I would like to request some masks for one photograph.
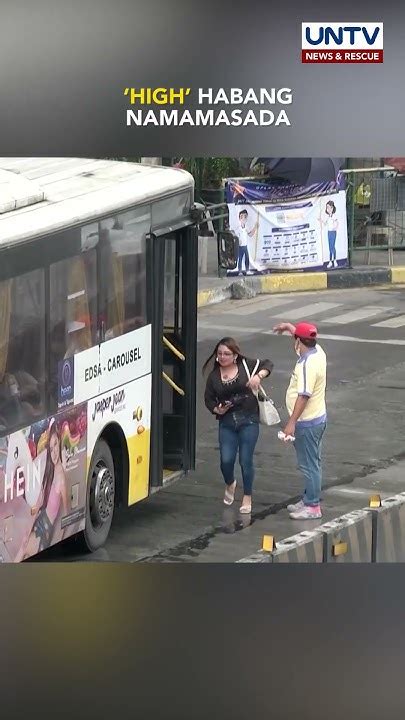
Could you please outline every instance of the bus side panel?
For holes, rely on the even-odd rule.
[[[151,427],[151,398],[152,374],[136,382],[136,396],[137,408],[135,417],[136,423],[133,434],[128,439],[128,446],[130,465],[128,504],[131,505],[148,496],[149,492],[150,470],[150,449]]]
[[[112,423],[118,424],[126,438],[129,458],[129,478],[127,503],[131,505],[147,497],[149,493],[150,443],[151,389],[151,373],[145,376],[89,401],[88,406],[88,438],[87,461],[89,467],[97,440],[106,426]],[[117,483],[122,482],[124,478],[117,478]]]

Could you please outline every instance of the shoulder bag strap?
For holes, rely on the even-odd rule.
[[[262,385],[260,384],[258,388],[258,390],[264,397],[267,401],[267,395]],[[257,361],[253,372],[252,375],[255,375],[260,363],[260,362],[259,358]]]
[[[251,374],[250,373],[246,362],[244,358],[242,361],[242,363],[243,365],[249,380],[251,379],[251,377],[255,375],[260,363],[260,360],[257,360],[253,370]]]
[[[243,358],[242,363],[245,369],[248,379],[248,380],[252,379],[250,378],[255,375],[260,363],[260,360],[257,360],[253,370],[252,374],[250,374],[246,361]],[[263,395],[267,398],[266,394],[264,390],[260,384],[259,388]],[[257,397],[258,391],[252,391],[255,396]]]
[[[251,376],[246,362],[245,359],[242,359],[242,363],[243,365],[248,378],[249,381],[251,378]]]

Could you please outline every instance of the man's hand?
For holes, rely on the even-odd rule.
[[[283,431],[286,439],[289,436],[295,437],[295,431],[296,423],[290,419],[287,423]]]
[[[295,326],[290,323],[280,323],[273,327],[273,332],[278,333],[276,334],[281,334],[285,332],[288,332],[292,335],[296,334],[295,333]]]

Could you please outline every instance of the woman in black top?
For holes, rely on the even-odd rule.
[[[203,372],[214,357],[214,366],[207,379],[205,394],[205,403],[208,410],[216,416],[219,421],[220,464],[225,483],[224,504],[229,505],[233,504],[236,485],[234,477],[234,466],[239,447],[239,460],[243,477],[244,494],[240,513],[251,513],[251,504],[252,487],[254,476],[253,455],[259,434],[259,413],[257,399],[252,391],[257,391],[262,380],[270,375],[274,364],[269,360],[260,361],[255,374],[249,379],[244,366],[244,360],[251,376],[258,361],[244,357],[241,353],[238,345],[233,338],[225,337],[218,342],[213,352],[204,365]]]

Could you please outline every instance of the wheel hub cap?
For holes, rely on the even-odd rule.
[[[100,468],[96,468],[96,473],[94,489],[94,515],[97,524],[101,525],[108,521],[113,512],[114,504],[114,485],[113,478],[108,468],[104,466]]]

